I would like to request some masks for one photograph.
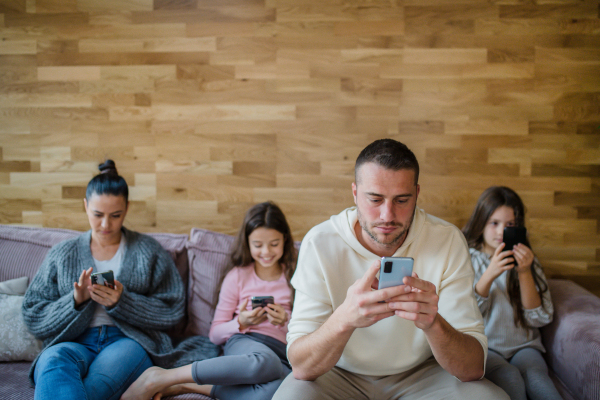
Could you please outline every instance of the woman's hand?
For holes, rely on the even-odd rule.
[[[267,317],[270,323],[276,326],[284,326],[288,320],[288,315],[282,305],[276,304],[269,304],[263,309],[267,312]]]
[[[83,270],[79,278],[78,282],[74,282],[74,294],[75,306],[77,307],[90,299],[89,287],[91,286],[91,274],[94,268],[90,267],[89,269]]]
[[[534,254],[530,248],[523,244],[519,243],[520,244],[515,245],[513,249],[514,257],[517,263],[516,269],[518,273],[531,272],[531,266],[533,262],[534,258]]]
[[[513,257],[513,251],[510,250],[504,251],[505,243],[501,243],[496,249],[492,257],[489,265],[484,273],[490,275],[492,279],[496,279],[499,276],[505,271],[512,269],[515,266]]]
[[[256,308],[250,311],[246,310],[248,299],[247,299],[240,305],[239,310],[238,321],[240,325],[240,331],[248,327],[248,326],[255,325],[259,324],[263,322],[267,319],[264,308]]]
[[[93,300],[109,309],[115,306],[118,302],[121,296],[123,290],[123,286],[119,281],[115,279],[115,290],[107,286],[95,284],[88,287],[89,292],[92,300]]]

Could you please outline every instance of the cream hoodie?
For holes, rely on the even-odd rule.
[[[358,279],[362,277],[372,262],[380,258],[363,247],[357,239],[353,228],[357,221],[356,207],[351,207],[311,229],[302,241],[297,268],[292,283],[296,291],[292,318],[288,327],[288,348],[297,339],[318,329],[345,300],[347,289]],[[405,241],[393,256],[414,258],[414,270],[420,278],[431,282],[436,286],[439,297],[439,312],[456,330],[475,337],[481,344],[487,359],[487,344],[482,317],[472,290],[474,274],[466,242],[461,232],[453,225],[430,215],[417,207],[414,219]],[[369,327],[356,329],[347,344],[337,366],[354,373],[379,376],[402,373],[422,363],[433,355],[423,330],[416,328],[413,322],[394,316],[378,322]]]

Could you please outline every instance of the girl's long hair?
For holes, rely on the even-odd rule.
[[[516,192],[507,187],[501,186],[494,186],[485,190],[479,198],[476,206],[470,218],[462,231],[466,239],[469,246],[481,251],[483,249],[484,239],[483,235],[485,227],[493,213],[500,207],[507,206],[513,210],[515,218],[515,226],[525,227],[524,219],[525,213],[525,208],[523,202]],[[520,286],[518,277],[518,273],[514,267],[507,273],[507,290],[513,311],[515,325],[520,326],[529,331],[531,328],[526,321],[524,315],[520,292]],[[538,262],[535,260],[530,267],[537,291],[543,299],[542,295],[548,290],[548,286],[538,274],[534,265]],[[527,238],[524,244],[531,249],[532,248]],[[545,307],[543,300],[541,305]]]
[[[224,271],[221,283],[225,276],[235,267],[242,266],[246,266],[254,262],[249,247],[248,238],[253,231],[262,227],[275,230],[283,234],[284,238],[283,253],[279,261],[283,268],[283,272],[291,292],[291,304],[293,305],[294,296],[295,292],[291,284],[291,279],[295,271],[296,265],[296,252],[292,235],[285,216],[281,210],[275,203],[269,201],[254,205],[248,210],[245,216],[241,227],[232,246],[232,251],[229,262]]]

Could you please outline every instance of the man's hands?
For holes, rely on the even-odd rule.
[[[74,298],[76,307],[91,299],[108,308],[112,308],[116,305],[120,298],[123,288],[122,284],[119,281],[115,280],[115,290],[105,286],[96,284],[92,285],[91,281],[92,267],[81,272],[78,282],[74,282]]]
[[[433,324],[437,315],[439,298],[436,292],[436,287],[430,282],[420,279],[415,272],[409,277],[405,277],[403,281],[404,285],[396,286],[378,290],[372,290],[378,288],[378,280],[376,276],[380,269],[380,259],[373,262],[363,277],[358,280],[348,289],[346,298],[343,304],[339,307],[344,316],[344,325],[349,328],[357,328],[368,327],[381,320],[395,315],[414,322],[419,329],[427,329]]]
[[[252,325],[257,325],[267,320],[272,324],[282,326],[288,321],[289,317],[283,306],[276,304],[268,304],[267,307],[259,307],[252,310],[251,311],[247,310],[248,298],[240,304],[238,311],[239,312],[238,319],[240,326],[240,331]]]
[[[437,294],[435,285],[431,282],[420,279],[415,271],[411,277],[405,277],[403,281],[406,289],[408,293],[398,295],[388,300],[388,305],[391,309],[395,310],[395,314],[400,317],[414,322],[416,327],[423,330],[429,329],[433,324],[438,314],[438,307],[439,297]]]

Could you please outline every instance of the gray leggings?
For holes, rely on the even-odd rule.
[[[254,333],[248,334],[235,334],[227,341],[223,349],[224,355],[220,357],[194,362],[192,366],[192,376],[197,385],[210,384],[214,385],[210,396],[223,400],[233,399],[256,400],[270,400],[282,381],[291,371],[286,355],[286,345],[271,337]]]
[[[485,375],[486,378],[504,390],[512,400],[527,400],[527,398],[534,400],[563,400],[558,392],[548,374],[548,368],[541,354],[538,350],[531,348],[525,348],[518,351],[510,360],[506,360],[504,357],[490,349],[488,352]]]

